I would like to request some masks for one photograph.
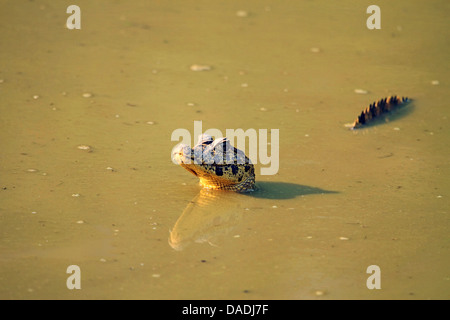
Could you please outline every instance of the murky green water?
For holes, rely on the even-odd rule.
[[[188,299],[450,299],[449,248],[450,158],[449,93],[449,3],[445,1],[376,1],[381,9],[381,30],[366,29],[368,1],[129,1],[76,1],[81,9],[81,30],[68,30],[65,26],[69,1],[0,1],[0,299],[97,299],[101,298]],[[176,142],[170,140],[172,131],[180,127],[193,131],[194,120],[203,120],[203,128],[280,129],[280,169],[276,176],[256,176],[260,191],[249,195],[224,193],[202,196],[195,177],[171,162],[170,153]],[[405,114],[367,129],[349,132],[343,125],[352,121],[368,104],[391,93],[413,98]],[[68,290],[66,284],[68,265],[78,265],[81,270],[81,290]],[[366,268],[377,264],[381,270],[381,290],[368,290]],[[210,71],[190,71],[193,64],[212,66]],[[367,90],[368,94],[356,94],[354,89]],[[89,151],[77,148],[82,145],[90,146]]]

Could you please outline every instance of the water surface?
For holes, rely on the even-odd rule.
[[[368,1],[143,1],[77,1],[82,13],[81,31],[65,29],[68,1],[2,1],[0,5],[0,144],[0,299],[419,299],[450,299],[449,251],[450,139],[448,104],[450,97],[448,1],[377,1],[381,9],[381,30],[366,29]],[[203,120],[203,128],[280,129],[280,167],[277,175],[261,176],[257,165],[258,191],[249,195],[221,193],[209,197],[201,194],[196,178],[171,162],[170,153],[176,142],[170,140],[173,129],[185,128],[193,132],[194,120]],[[406,113],[365,129],[353,131],[344,128],[370,103],[392,93],[413,98]],[[381,290],[368,290],[366,267],[377,264],[381,270]],[[80,266],[82,290],[67,290],[67,266]],[[196,72],[189,69],[194,64],[211,66],[211,70]]]

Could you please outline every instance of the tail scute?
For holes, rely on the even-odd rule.
[[[410,100],[406,97],[391,96],[381,99],[371,104],[367,107],[361,113],[350,127],[351,129],[355,129],[360,127],[383,114],[391,111],[395,109],[396,107],[409,101]]]

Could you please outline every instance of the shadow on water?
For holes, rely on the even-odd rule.
[[[258,188],[254,192],[246,193],[244,194],[251,197],[269,199],[291,199],[300,196],[315,194],[325,194],[338,193],[337,191],[333,191],[325,190],[320,188],[297,184],[293,183],[279,182],[257,182],[256,187]]]
[[[192,243],[207,243],[213,246],[218,246],[224,236],[230,233],[239,223],[247,209],[250,197],[262,199],[291,199],[306,195],[339,193],[335,191],[330,191],[319,188],[291,183],[279,182],[258,182],[256,191],[248,193],[239,193],[217,190],[209,190],[203,189],[191,200],[175,223],[170,233],[168,241],[170,246],[177,251],[183,250],[188,245]]]

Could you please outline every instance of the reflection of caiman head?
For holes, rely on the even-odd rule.
[[[243,196],[234,193],[230,193],[222,191],[211,191],[207,189],[202,189],[198,195],[188,204],[170,232],[169,241],[169,245],[174,249],[178,251],[182,250],[191,243],[207,243],[214,246],[218,244],[223,236],[231,231],[239,222],[243,213],[243,208],[240,207],[242,201],[236,201],[236,197]]]
[[[220,138],[213,141],[211,136],[204,134],[199,137],[198,144],[191,149],[189,146],[181,144],[177,147],[173,153],[174,160],[184,168],[199,178],[202,186],[208,189],[215,189],[228,190],[240,192],[246,192],[253,191],[255,187],[255,176],[254,167],[249,158],[245,156],[244,152],[232,146],[227,138]]]

